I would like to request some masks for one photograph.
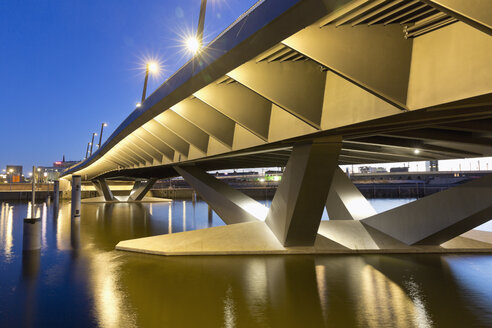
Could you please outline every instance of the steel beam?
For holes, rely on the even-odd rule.
[[[486,0],[420,0],[439,10],[479,30],[492,36],[492,1]]]
[[[193,94],[199,99],[236,122],[240,125],[265,141],[268,141],[268,130],[270,122],[271,109],[272,105],[271,102],[245,87],[237,83],[224,84],[219,84],[215,82]]]
[[[204,131],[218,140],[231,149],[232,149],[234,136],[235,122],[229,118],[197,98],[187,99],[170,108],[175,112]]]

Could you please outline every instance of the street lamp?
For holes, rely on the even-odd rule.
[[[159,70],[159,66],[158,62],[154,61],[151,61],[146,63],[146,67],[145,74],[144,84],[141,102],[139,103],[141,104],[143,103],[146,97],[146,93],[148,81],[149,73],[156,74],[157,74]],[[136,106],[139,107],[141,106]]]
[[[198,50],[199,48],[200,50],[203,45],[203,37],[204,27],[206,8],[207,4],[207,0],[201,0],[201,5],[200,9],[198,27],[197,32],[198,46]]]
[[[103,130],[105,126],[106,128],[107,124],[108,123],[102,123],[101,128],[99,141],[98,145],[98,149],[100,148],[102,140]]]
[[[85,158],[83,159],[87,159],[88,157],[89,152],[89,148],[91,144],[90,141],[87,146]]]
[[[204,27],[206,8],[207,4],[207,0],[201,0],[201,5],[200,9],[198,25],[197,32],[196,36],[191,36],[185,39],[184,42],[187,49],[193,56],[199,52],[203,45],[203,41]]]
[[[94,141],[94,137],[97,136],[97,133],[93,133],[92,136],[92,140],[90,144],[90,154],[89,156],[93,155],[92,154],[93,147]]]

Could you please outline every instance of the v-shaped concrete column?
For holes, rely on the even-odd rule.
[[[146,194],[152,187],[157,180],[157,178],[152,178],[146,181],[147,182],[137,180],[134,185],[130,193],[128,200],[137,201],[139,201],[143,199]]]
[[[110,189],[105,179],[97,179],[92,181],[97,191],[100,196],[103,196],[106,201],[112,201],[116,200],[116,199]]]
[[[371,216],[377,214],[376,212],[364,196],[360,192],[347,175],[339,168],[337,168],[334,174],[326,205],[327,212],[330,220],[360,220]]]
[[[365,219],[361,222],[409,245],[439,245],[472,229],[492,219],[492,174],[479,179],[423,198]]]
[[[202,199],[204,199],[209,205],[221,218],[227,224],[231,224],[255,221],[264,220],[268,209],[261,204],[225,183],[208,174],[198,167],[192,166],[175,166],[174,169],[184,178],[186,182],[192,186]]]
[[[312,246],[315,240],[334,173],[338,168],[338,158],[342,144],[340,139],[328,138],[314,141],[313,143],[294,146],[283,175],[282,180],[276,192],[266,220],[267,224],[284,246]]]

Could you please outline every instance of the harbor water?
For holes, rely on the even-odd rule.
[[[80,221],[70,222],[70,203],[62,203],[58,211],[44,203],[37,204],[36,214],[41,218],[41,251],[22,252],[23,218],[31,216],[29,204],[22,202],[1,202],[0,231],[0,327],[492,327],[492,254],[440,255],[436,254],[392,255],[335,255],[247,256],[208,256],[166,257],[123,252],[113,249],[120,240],[200,229],[223,224],[219,217],[209,210],[205,202],[186,200],[176,200],[168,203],[118,204],[83,204]],[[373,199],[372,203],[378,212],[412,200],[390,199]],[[492,221],[479,228],[492,231]]]

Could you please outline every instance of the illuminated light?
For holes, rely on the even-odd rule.
[[[59,161],[56,161],[55,164],[57,165],[59,165],[63,162]]]
[[[281,180],[281,176],[274,176],[273,179],[273,181],[280,181]]]
[[[200,49],[200,43],[197,37],[193,36],[192,37],[188,37],[185,41],[185,44],[187,49],[191,54],[195,55]]]
[[[147,68],[149,72],[153,74],[157,74],[159,72],[160,68],[158,63],[156,62],[151,62],[147,63]]]
[[[414,154],[419,154],[420,152],[420,150],[419,149],[415,149],[414,152]]]
[[[40,172],[42,170],[39,168],[37,168],[37,171]]]
[[[261,182],[265,182],[265,179],[264,178],[260,178],[259,181]]]
[[[137,103],[136,104],[137,109],[138,108],[141,107],[141,103],[139,102]]]
[[[9,172],[12,173],[13,171],[13,169],[9,169]]]
[[[48,173],[46,172],[44,172],[43,176],[44,174],[44,177],[47,177]]]
[[[29,172],[28,175],[31,176],[32,176],[32,172]]]
[[[107,123],[103,123],[103,126],[106,127],[109,125]]]

